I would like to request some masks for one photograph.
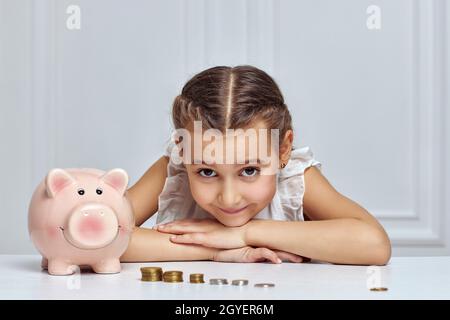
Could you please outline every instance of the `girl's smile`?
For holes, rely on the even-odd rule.
[[[241,212],[247,208],[248,206],[248,205],[244,207],[239,209],[227,208],[228,209],[220,208],[218,209],[222,210],[224,213],[229,214],[236,214]]]

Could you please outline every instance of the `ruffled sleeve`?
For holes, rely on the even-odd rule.
[[[316,166],[320,170],[322,170],[322,164],[318,161],[314,159],[313,153],[310,147],[306,146],[292,150],[290,159],[284,169],[281,169],[278,175],[278,179],[277,192],[282,211],[286,219],[292,221],[299,220],[304,221],[303,210],[303,198],[305,190],[305,184],[304,173],[306,169],[312,166]]]
[[[164,146],[164,156],[168,157],[172,157],[171,156],[172,151],[176,145],[176,143],[171,139],[173,138],[169,138],[166,142]]]
[[[164,155],[170,158],[167,168],[167,177],[162,191],[158,199],[158,212],[156,222],[156,224],[160,224],[182,219],[209,217],[196,203],[191,194],[187,173],[184,164],[175,162],[173,152],[176,145],[172,140],[166,143],[164,151]]]

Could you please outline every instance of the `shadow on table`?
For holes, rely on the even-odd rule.
[[[37,272],[48,273],[47,269],[43,269],[41,266],[41,258],[31,257],[30,259],[17,261],[11,261],[8,263],[10,267],[16,269],[14,270],[19,270],[27,272]],[[79,267],[82,274],[91,274],[89,273],[95,274],[90,266],[86,266],[84,265]]]

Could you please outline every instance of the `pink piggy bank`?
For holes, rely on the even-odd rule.
[[[49,274],[56,275],[66,275],[74,273],[78,266],[89,266],[97,273],[118,273],[121,269],[119,257],[126,251],[134,225],[134,217],[131,205],[126,196],[128,181],[128,174],[123,169],[115,169],[105,172],[101,170],[85,168],[81,169],[61,169],[57,168],[50,171],[44,180],[38,186],[33,194],[29,207],[28,227],[31,239],[42,256],[42,267],[48,269]]]

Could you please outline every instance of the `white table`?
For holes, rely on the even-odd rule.
[[[230,263],[206,262],[122,263],[122,273],[109,275],[94,274],[88,270],[71,276],[51,276],[40,268],[40,255],[2,255],[0,259],[0,299],[195,299],[336,299],[450,299],[450,257],[393,257],[387,267],[348,266],[319,263],[293,264],[285,262],[279,265],[267,263]],[[141,266],[159,266],[166,270],[181,270],[184,274],[184,283],[140,282],[140,270]],[[242,287],[228,285],[222,286],[210,285],[207,281],[211,278],[228,278],[231,284],[232,279],[249,279],[249,285]],[[189,273],[204,273],[206,284],[189,284]],[[252,285],[259,282],[273,282],[276,286],[272,288],[257,288]],[[374,286],[386,286],[390,289],[385,292],[373,292],[367,288]]]

